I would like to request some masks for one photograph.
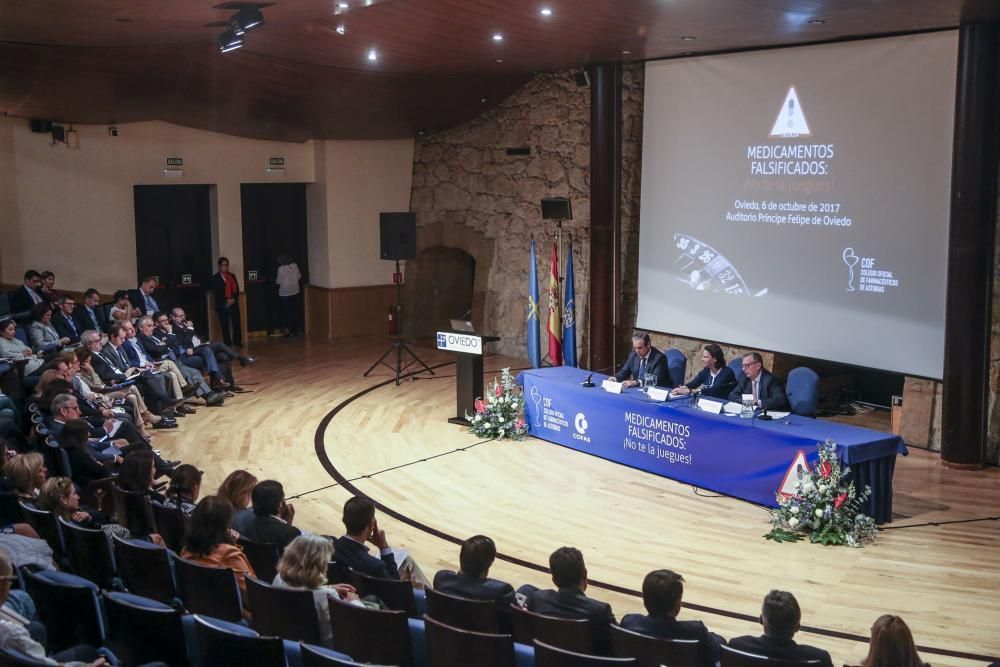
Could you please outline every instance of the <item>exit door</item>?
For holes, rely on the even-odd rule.
[[[251,332],[270,332],[285,327],[284,319],[279,305],[275,281],[279,255],[288,255],[300,268],[303,286],[308,283],[308,262],[306,189],[304,183],[252,184],[241,184],[241,193],[246,305],[247,330]],[[301,297],[297,302],[300,310],[305,306]],[[303,314],[299,312],[299,322],[303,321]]]
[[[208,323],[205,296],[209,278],[214,272],[211,249],[209,185],[159,185],[155,186],[134,186],[134,200],[137,264],[137,279],[133,287],[145,276],[157,276],[160,284],[154,295],[161,308],[182,307],[199,328],[207,329]]]

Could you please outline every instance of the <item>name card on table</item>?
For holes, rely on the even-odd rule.
[[[719,414],[722,412],[724,404],[721,402],[704,398],[700,398],[698,402],[698,407],[700,410],[708,412],[712,414]]]
[[[623,384],[609,378],[610,379],[605,379],[602,383],[602,389],[610,393],[617,394],[621,394],[623,389]]]
[[[669,399],[670,390],[658,387],[647,387],[647,396],[652,400],[661,402]]]

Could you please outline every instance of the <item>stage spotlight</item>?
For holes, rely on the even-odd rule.
[[[234,21],[239,24],[241,28],[244,32],[253,30],[263,25],[264,21],[263,15],[259,8],[255,7],[244,7],[234,16]]]
[[[221,53],[226,53],[241,48],[244,44],[243,38],[235,33],[235,31],[230,28],[223,32],[217,39],[217,43]]]

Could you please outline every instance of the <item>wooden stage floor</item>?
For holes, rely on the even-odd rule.
[[[321,341],[298,338],[251,342],[251,352],[262,356],[257,364],[236,374],[240,382],[255,392],[230,398],[222,408],[202,408],[176,431],[156,432],[154,443],[170,458],[180,458],[205,470],[203,494],[211,493],[230,470],[244,467],[259,477],[282,480],[288,496],[297,496],[295,524],[307,530],[340,535],[342,503],[352,494],[330,476],[332,471],[388,509],[379,520],[393,546],[408,548],[430,577],[439,568],[457,568],[458,541],[479,532],[494,538],[502,555],[490,574],[515,584],[552,585],[543,569],[551,550],[568,544],[583,550],[592,582],[587,594],[611,602],[617,617],[642,610],[641,581],[647,571],[669,567],[686,578],[684,618],[698,618],[724,637],[760,632],[756,621],[762,596],[773,587],[793,591],[802,606],[804,630],[797,639],[831,650],[835,664],[856,664],[865,656],[870,625],[883,612],[899,613],[913,630],[925,660],[935,665],[980,665],[1000,651],[1000,468],[965,474],[944,468],[936,454],[915,450],[896,464],[895,520],[876,545],[864,549],[826,548],[805,543],[778,545],[761,538],[768,529],[767,513],[758,507],[534,439],[485,443],[446,420],[454,411],[454,365],[442,365],[435,375],[394,385],[389,370],[381,367],[366,379],[361,374],[385,348],[382,340]],[[450,356],[420,348],[428,365],[448,364]],[[486,371],[497,371],[506,360],[489,356]]]

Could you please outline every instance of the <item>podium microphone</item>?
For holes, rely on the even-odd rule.
[[[594,374],[592,371],[583,382],[582,382],[580,386],[586,388],[591,388],[596,385],[592,382],[592,378]]]
[[[767,408],[762,405],[761,410],[761,414],[756,418],[762,421],[769,421],[774,419],[767,412]]]
[[[596,386],[592,381],[593,375],[596,373],[603,373],[614,369],[618,367],[618,365],[609,367],[590,372],[586,379],[582,382],[580,386],[586,388],[592,388]]]

